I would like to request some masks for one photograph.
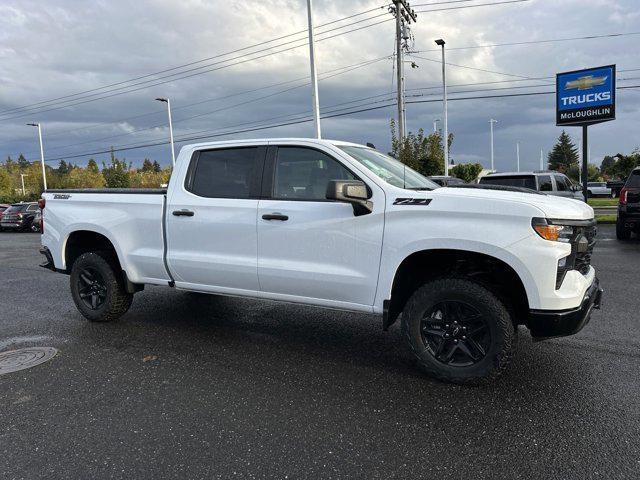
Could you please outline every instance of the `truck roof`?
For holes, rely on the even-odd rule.
[[[364,145],[340,140],[324,139],[297,137],[284,137],[280,138],[264,138],[242,139],[208,142],[204,142],[186,145],[185,147],[194,147],[198,148],[207,147],[212,147],[238,144],[261,143],[270,143],[293,142],[299,141],[306,143],[314,143],[320,145],[347,146],[355,146],[364,147]]]

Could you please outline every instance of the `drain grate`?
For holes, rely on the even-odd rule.
[[[15,372],[39,365],[51,359],[57,354],[58,350],[52,347],[32,347],[0,353],[0,375]]]

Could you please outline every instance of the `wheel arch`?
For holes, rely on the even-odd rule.
[[[510,307],[514,316],[514,323],[524,323],[528,311],[532,293],[528,289],[520,274],[507,259],[486,252],[457,249],[432,248],[417,250],[405,256],[395,269],[387,297],[384,301],[383,314],[383,326],[385,330],[396,321],[408,299],[419,286],[432,279],[453,276],[461,276],[475,280],[487,287]]]

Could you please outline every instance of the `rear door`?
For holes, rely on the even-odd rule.
[[[256,217],[266,146],[248,145],[247,146],[196,151],[191,159],[183,185],[175,185],[168,200],[166,216],[167,240],[167,263],[178,287],[226,293],[254,293],[258,290]]]
[[[380,259],[384,221],[384,192],[372,182],[366,182],[372,194],[373,213],[356,217],[351,204],[326,200],[326,191],[329,180],[361,179],[351,168],[341,162],[329,151],[310,147],[281,145],[270,147],[263,183],[263,196],[258,209],[258,273],[261,290],[266,297],[294,300],[304,298],[306,302],[330,306],[371,306],[374,302]]]

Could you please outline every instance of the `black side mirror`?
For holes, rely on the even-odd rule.
[[[326,199],[349,203],[353,206],[355,216],[365,215],[372,212],[373,208],[373,204],[369,199],[370,196],[366,185],[364,182],[356,180],[330,180],[327,186]]]

